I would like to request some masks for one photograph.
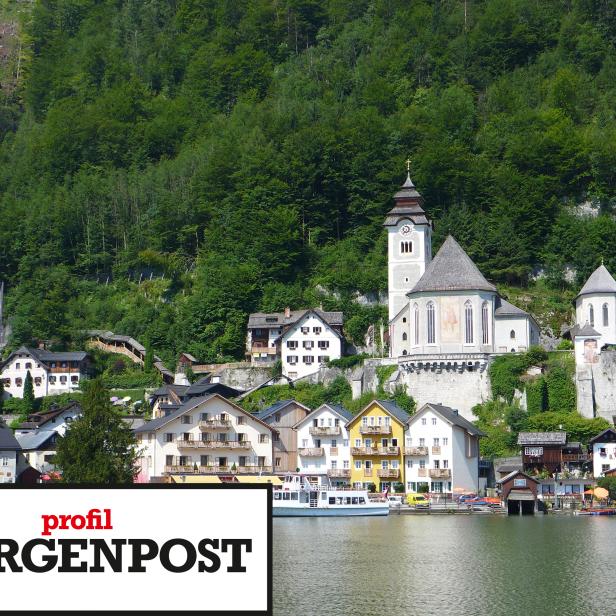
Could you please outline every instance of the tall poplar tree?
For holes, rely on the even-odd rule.
[[[84,383],[84,394],[82,402],[83,415],[71,423],[64,436],[58,439],[55,463],[61,469],[64,481],[68,483],[131,484],[137,471],[135,464],[138,456],[136,449],[136,440],[129,426],[124,423],[120,415],[110,404],[109,391],[105,389],[100,378]]]
[[[24,405],[24,409],[26,413],[31,413],[34,409],[35,399],[33,385],[33,380],[29,369],[24,381],[23,400]]]

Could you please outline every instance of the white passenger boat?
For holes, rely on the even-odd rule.
[[[287,475],[284,480],[282,486],[273,490],[273,517],[307,517],[330,516],[383,516],[389,514],[389,502],[378,502],[370,501],[367,490],[344,489],[334,488],[320,478],[310,478],[300,475]]]

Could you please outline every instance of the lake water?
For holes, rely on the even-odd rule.
[[[516,517],[479,515],[391,516],[384,518],[274,518],[274,549],[273,562],[274,584],[274,615],[279,616],[356,616],[434,614],[447,615],[601,615],[616,614],[616,518],[555,516]]]

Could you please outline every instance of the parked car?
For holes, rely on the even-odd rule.
[[[478,507],[497,507],[501,506],[501,499],[494,497],[476,497],[463,502],[468,506],[473,508]]]
[[[461,505],[469,501],[477,498],[477,494],[463,494],[459,497],[458,501]]]
[[[429,500],[424,494],[414,493],[408,493],[407,496],[407,503],[408,505],[417,509],[424,508],[429,508],[430,504]]]
[[[393,507],[400,507],[403,503],[403,496],[401,495],[389,495],[388,500],[390,508]]]

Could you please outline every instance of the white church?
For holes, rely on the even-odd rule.
[[[539,327],[531,315],[501,298],[495,286],[486,279],[463,249],[452,236],[448,236],[436,255],[432,257],[432,223],[423,209],[423,200],[409,176],[394,197],[395,206],[387,214],[384,224],[388,232],[388,287],[390,356],[397,359],[400,371],[395,377],[406,383],[409,392],[419,403],[436,402],[458,409],[469,419],[471,407],[489,398],[490,392],[486,369],[492,355],[525,351],[532,345],[539,344]]]

